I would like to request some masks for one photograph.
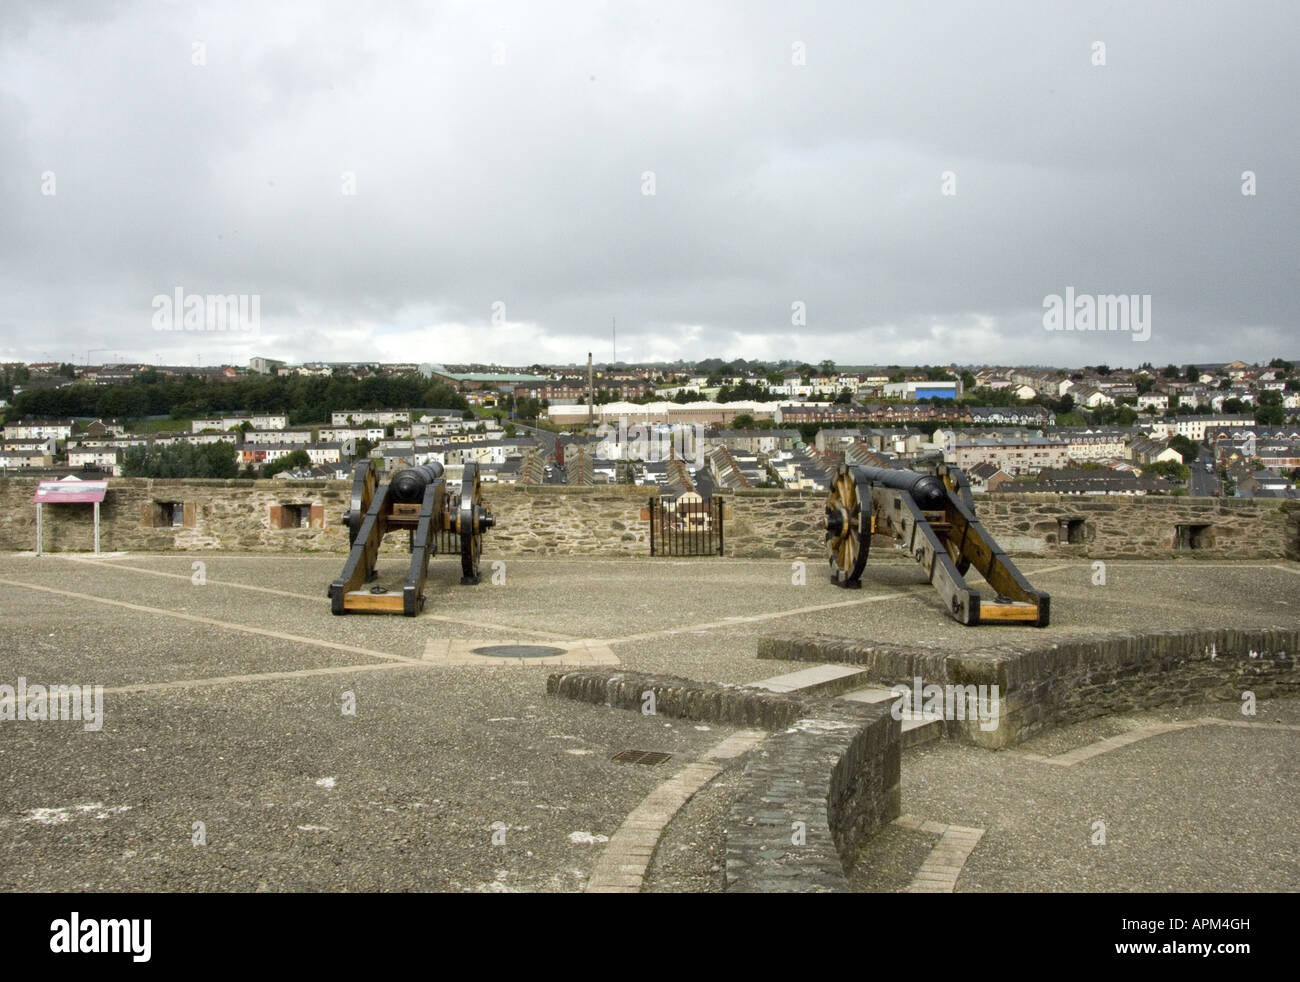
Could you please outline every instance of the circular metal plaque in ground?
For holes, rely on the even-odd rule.
[[[472,654],[493,657],[528,658],[537,657],[546,657],[565,654],[567,649],[558,647],[538,645],[506,644],[481,646],[471,649]]]

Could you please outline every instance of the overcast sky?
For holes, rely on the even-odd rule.
[[[1300,4],[1280,3],[817,2],[399,3],[103,3],[6,0],[0,7],[0,359],[247,364],[248,358],[517,363],[609,361],[615,317],[620,360],[733,357],[862,363],[1154,364],[1300,356]],[[1044,298],[1070,287],[1078,294],[1151,294],[1151,336],[1045,331]],[[244,294],[261,298],[255,331],[155,330],[155,296]],[[1255,195],[1243,195],[1243,171],[1255,173]]]

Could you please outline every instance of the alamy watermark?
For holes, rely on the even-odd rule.
[[[1076,295],[1074,287],[1068,286],[1064,296],[1052,293],[1043,299],[1043,325],[1047,331],[1120,331],[1131,332],[1133,342],[1144,341],[1150,339],[1152,322],[1152,298],[1150,294],[1135,295]]]
[[[28,685],[26,678],[19,676],[16,686],[0,683],[0,721],[82,721],[84,730],[94,732],[103,729],[103,685]]]
[[[252,333],[260,330],[260,294],[216,295],[185,294],[184,288],[177,286],[171,294],[156,294],[152,300],[153,313],[151,323],[156,331],[199,331]]]
[[[628,426],[627,418],[620,418],[617,429],[608,423],[602,423],[595,432],[603,444],[612,444],[613,456],[618,459],[653,461],[666,461],[673,457],[698,466],[703,466],[704,425],[700,424],[651,424]]]
[[[76,910],[67,918],[54,919],[50,925],[51,937],[49,946],[52,953],[129,953],[135,963],[149,962],[151,955],[151,919],[128,918],[82,918]]]
[[[980,730],[987,732],[997,728],[1000,720],[1000,692],[997,684],[985,685],[926,684],[920,676],[913,678],[911,686],[901,683],[890,686],[896,698],[891,705],[891,714],[895,720],[904,720],[908,711],[927,720],[967,720],[978,721]]]

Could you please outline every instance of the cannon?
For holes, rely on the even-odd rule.
[[[969,482],[959,468],[940,464],[927,473],[883,467],[841,464],[832,482],[826,506],[826,537],[832,583],[847,588],[860,587],[873,533],[891,537],[924,569],[954,619],[970,627],[986,622],[1024,623],[1044,628],[1050,621],[1050,596],[1033,588],[976,518]],[[964,577],[973,566],[997,594],[993,602],[982,602],[980,593],[966,584]]]
[[[462,585],[478,584],[483,534],[495,525],[493,517],[483,501],[478,464],[466,462],[459,488],[446,488],[443,465],[436,463],[410,468],[399,472],[386,483],[379,483],[374,462],[366,459],[356,465],[348,510],[343,517],[349,533],[350,552],[340,577],[331,583],[328,593],[334,615],[365,611],[399,613],[414,617],[425,604],[424,588],[430,558],[437,553],[440,533],[449,533],[459,540]],[[379,548],[385,533],[405,528],[409,534],[410,566],[401,594],[379,589],[363,590],[364,584],[375,580]]]

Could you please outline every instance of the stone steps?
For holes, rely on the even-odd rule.
[[[781,694],[832,696],[860,687],[867,679],[867,671],[849,666],[826,664],[751,683],[749,687]]]
[[[826,664],[752,683],[748,687],[783,694],[815,694],[821,696],[837,696],[848,701],[875,704],[888,703],[898,698],[891,689],[870,685],[861,685],[868,680],[866,670],[843,665]],[[901,746],[905,748],[941,739],[943,732],[943,720],[929,719],[911,710],[911,691],[904,694],[904,709],[901,722]]]
[[[901,744],[903,748],[925,743],[942,738],[944,722],[940,719],[928,719],[911,709],[911,690],[903,694],[903,710],[901,724]],[[851,691],[841,696],[844,700],[875,704],[888,703],[898,698],[893,690],[876,686],[872,686]]]

